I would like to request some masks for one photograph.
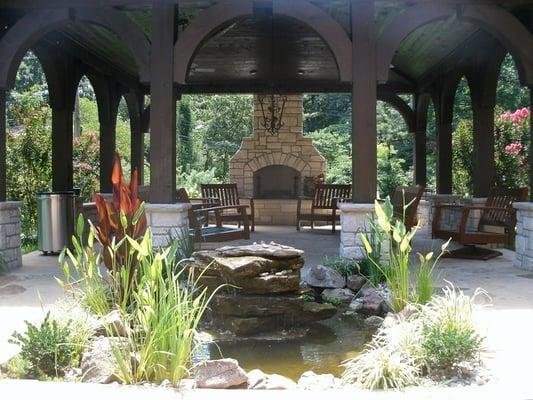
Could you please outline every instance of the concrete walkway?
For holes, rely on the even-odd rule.
[[[439,266],[439,287],[449,281],[470,295],[479,287],[485,289],[491,298],[490,304],[475,313],[486,339],[488,354],[486,362],[495,378],[491,383],[479,388],[409,389],[409,397],[462,398],[475,398],[479,397],[492,398],[510,395],[514,398],[533,398],[530,363],[533,358],[533,347],[530,342],[533,329],[533,274],[512,267],[514,252],[504,251],[504,256],[488,262],[446,259]],[[37,320],[43,317],[45,309],[63,294],[53,278],[59,274],[56,257],[46,257],[33,253],[23,257],[24,266],[20,270],[0,278],[0,362],[7,360],[17,349],[6,342],[13,330],[24,328],[23,320]],[[117,390],[117,387],[92,385],[72,385],[51,383],[0,381],[0,396],[13,390],[24,399],[34,392],[42,398],[54,397],[58,399],[82,395],[100,396],[133,399],[142,396],[157,394],[157,398],[176,397],[176,392],[159,389],[133,388]],[[333,235],[327,230],[295,232],[293,227],[258,227],[251,241],[273,241],[301,248],[306,251],[306,266],[321,262],[325,256],[334,256],[338,250],[338,234]],[[177,396],[188,399],[233,398],[250,398],[250,392],[242,391],[195,391]],[[438,251],[441,242],[417,239],[414,244],[415,249],[424,252],[432,248]],[[389,398],[398,394],[390,393],[366,394],[365,398]],[[294,398],[295,393],[276,393],[275,399]],[[273,397],[267,393],[254,392],[254,398]],[[306,392],[306,398],[315,398]]]

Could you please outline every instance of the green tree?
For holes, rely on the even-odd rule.
[[[178,124],[179,144],[179,156],[177,165],[181,167],[181,171],[189,171],[194,162],[193,146],[192,139],[192,114],[191,107],[187,98],[184,98],[179,104]]]

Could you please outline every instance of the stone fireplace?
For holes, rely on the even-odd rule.
[[[230,161],[229,166],[230,181],[236,183],[242,197],[255,197],[256,220],[257,224],[295,224],[297,197],[309,195],[306,191],[307,183],[325,172],[326,165],[325,161],[313,144],[311,139],[303,136],[303,95],[288,95],[283,116],[283,125],[277,134],[272,135],[261,126],[262,113],[258,98],[254,97],[254,112],[253,131],[252,135],[243,139],[240,148]],[[310,207],[310,200],[304,202],[304,207]]]

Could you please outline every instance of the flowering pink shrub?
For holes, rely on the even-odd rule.
[[[527,156],[529,153],[529,128],[531,113],[529,108],[524,107],[512,112],[509,111],[501,113],[495,121],[495,131],[494,135],[495,143],[495,159],[497,172],[496,181],[497,185],[508,187],[518,187],[527,186],[528,182],[527,171]]]
[[[507,152],[509,154],[516,156],[520,155],[523,149],[523,147],[521,143],[512,143],[506,146],[505,147],[505,152]]]

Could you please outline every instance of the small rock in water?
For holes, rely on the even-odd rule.
[[[346,280],[342,275],[332,268],[321,265],[317,265],[311,267],[307,273],[306,282],[309,286],[313,287],[324,288],[344,288],[346,284]]]
[[[335,389],[340,387],[340,380],[336,378],[331,374],[317,374],[312,371],[307,371],[303,373],[298,381],[298,389],[305,390],[310,390],[319,391]]]
[[[223,389],[240,386],[247,383],[248,378],[244,370],[239,365],[237,360],[229,358],[224,359],[214,360],[209,360],[195,365],[192,370],[192,375],[196,381],[197,388]]]
[[[381,317],[375,315],[367,317],[364,321],[365,325],[371,328],[379,328],[383,323],[384,319]]]
[[[248,389],[256,389],[260,386],[265,385],[268,379],[268,375],[263,372],[263,371],[259,369],[255,369],[253,370],[252,370],[247,373],[248,379]]]
[[[348,304],[352,301],[354,297],[354,293],[350,289],[344,288],[338,288],[336,289],[326,289],[322,292],[322,296],[323,300],[328,301],[334,301]]]

